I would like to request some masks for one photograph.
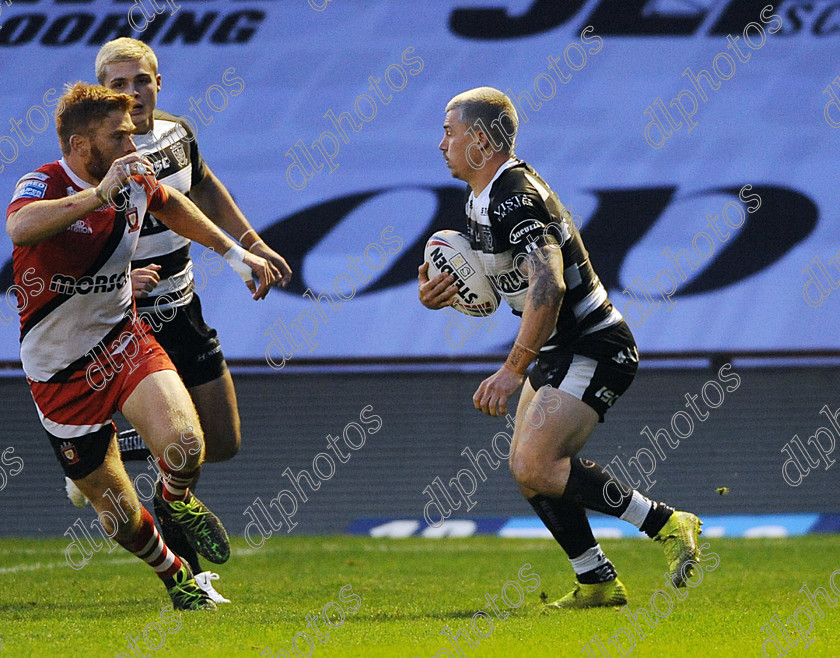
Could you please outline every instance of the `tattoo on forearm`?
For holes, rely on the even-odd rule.
[[[505,363],[512,370],[520,375],[524,374],[533,358],[533,356],[520,346],[515,344],[508,356]]]
[[[533,256],[528,261],[531,274],[529,297],[535,308],[557,305],[563,300],[563,292],[558,284],[555,274],[550,262],[545,262],[540,258]]]

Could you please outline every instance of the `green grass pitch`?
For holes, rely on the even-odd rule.
[[[554,541],[481,537],[458,539],[376,539],[352,537],[288,537],[271,539],[258,551],[236,538],[230,563],[220,567],[219,590],[234,601],[214,612],[172,613],[164,588],[144,564],[120,550],[98,553],[82,570],[74,571],[63,562],[64,540],[0,540],[0,656],[192,656],[381,656],[550,657],[603,655],[596,645],[585,646],[596,634],[610,656],[762,656],[763,627],[775,615],[783,621],[800,609],[797,619],[810,644],[788,622],[786,630],[793,646],[788,656],[840,656],[840,603],[831,609],[820,594],[817,602],[823,615],[816,614],[801,588],[823,588],[836,599],[829,578],[840,566],[840,537],[827,535],[785,539],[707,539],[706,561],[700,585],[681,591],[678,601],[664,583],[665,561],[660,545],[644,540],[602,540],[628,590],[631,610],[645,608],[657,625],[652,630],[640,616],[636,630],[625,613],[610,609],[545,613],[539,598],[544,591],[551,601],[569,590],[574,576]],[[445,625],[453,634],[464,628],[471,636],[459,635],[461,655],[443,633]],[[780,650],[768,643],[764,654],[775,657]],[[617,632],[623,651],[607,640]],[[129,636],[136,638],[138,651],[128,649]],[[497,605],[498,615],[489,606],[487,596]],[[808,616],[813,617],[813,631],[808,633]],[[319,634],[307,626],[308,614]],[[840,572],[833,581],[840,591]],[[333,629],[324,624],[325,610]]]

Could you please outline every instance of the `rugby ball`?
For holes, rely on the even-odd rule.
[[[468,238],[462,233],[452,230],[443,230],[435,233],[427,241],[424,252],[424,260],[429,263],[428,277],[433,280],[440,272],[451,273],[455,278],[454,284],[458,290],[453,308],[464,314],[475,317],[489,316],[497,310],[500,298],[498,293],[484,273],[483,267],[478,256],[471,248]]]

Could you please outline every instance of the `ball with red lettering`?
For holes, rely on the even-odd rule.
[[[424,252],[424,260],[429,263],[428,277],[433,280],[440,272],[452,274],[455,278],[454,284],[458,290],[453,308],[460,312],[473,317],[481,317],[491,315],[498,307],[500,296],[485,274],[477,253],[471,249],[468,238],[462,233],[452,230],[443,230],[435,233],[427,241]]]

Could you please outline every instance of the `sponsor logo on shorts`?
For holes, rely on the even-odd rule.
[[[216,345],[212,350],[199,354],[196,359],[197,362],[201,362],[206,360],[210,358],[221,351],[220,345]]]
[[[613,406],[619,395],[605,387],[601,387],[594,395],[601,400],[609,407]]]
[[[635,346],[625,348],[611,359],[620,364],[629,363],[639,363],[639,355],[637,347]]]

